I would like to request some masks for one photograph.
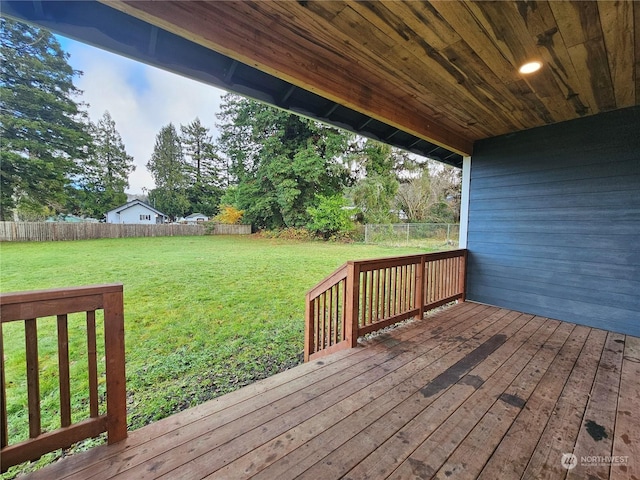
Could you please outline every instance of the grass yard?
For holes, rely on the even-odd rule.
[[[304,322],[304,296],[306,291],[347,260],[399,255],[426,251],[418,248],[397,248],[358,244],[343,244],[273,240],[251,237],[204,236],[119,239],[40,243],[4,243],[0,245],[1,292],[120,282],[124,284],[129,429],[134,429],[298,364],[302,361]],[[23,326],[20,322],[3,326],[7,375],[7,394],[11,443],[28,437],[28,428]],[[50,429],[59,427],[55,321],[38,322],[43,406],[43,428]],[[82,385],[86,384],[86,353],[84,328],[81,317],[74,323],[70,317],[70,350],[73,377]],[[73,393],[72,410],[88,411],[86,394],[80,389]],[[17,471],[13,469],[2,477],[11,478]],[[96,440],[85,442],[81,449],[95,444]],[[54,455],[47,455],[40,463],[50,461]]]

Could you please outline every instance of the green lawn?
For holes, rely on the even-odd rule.
[[[288,368],[302,362],[305,292],[347,260],[407,254],[426,250],[354,244],[350,245],[319,242],[299,242],[246,237],[207,236],[119,239],[41,243],[4,243],[0,245],[1,292],[119,282],[124,283],[129,428],[136,428]],[[27,428],[23,327],[16,322],[3,328],[7,372],[10,436],[12,442],[26,438]],[[39,323],[43,409],[43,422],[47,428],[57,428],[57,364],[54,321]],[[70,339],[73,375],[83,383],[85,355],[83,326],[80,318],[70,322]],[[79,389],[74,393],[73,406],[81,412],[87,408],[84,390]]]

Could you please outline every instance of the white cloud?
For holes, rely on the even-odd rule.
[[[88,110],[91,120],[96,122],[107,109],[116,123],[116,127],[122,138],[128,153],[133,156],[136,168],[129,178],[129,193],[142,193],[142,188],[150,189],[154,187],[153,181],[145,166],[152,153],[156,135],[162,127],[172,121],[178,129],[180,124],[188,124],[197,117],[215,135],[215,114],[219,111],[220,98],[224,91],[159,69],[138,63],[123,57],[76,42],[68,41],[65,46],[71,56],[69,62],[73,68],[83,71],[84,75],[76,81],[76,86],[84,92],[80,99],[89,104]]]

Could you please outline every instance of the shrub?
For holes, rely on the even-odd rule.
[[[347,201],[340,195],[329,196],[317,195],[318,205],[307,209],[307,213],[311,216],[311,221],[308,226],[309,230],[323,236],[323,238],[328,239],[339,234],[343,234],[347,233],[353,229],[353,223],[350,217],[354,214],[354,210],[344,209],[347,205]]]
[[[239,224],[245,211],[240,210],[235,207],[231,205],[220,205],[220,213],[214,217],[214,220],[219,223],[226,224]]]

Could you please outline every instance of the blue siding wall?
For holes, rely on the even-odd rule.
[[[469,252],[468,299],[548,317],[640,336],[640,107],[627,109],[481,141],[475,145],[471,166],[468,248]]]

